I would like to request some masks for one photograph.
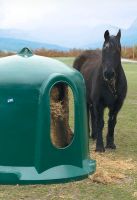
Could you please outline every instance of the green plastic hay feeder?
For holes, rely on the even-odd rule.
[[[27,48],[23,48],[18,55],[11,56],[0,59],[0,184],[26,184],[68,182],[66,181],[83,179],[95,171],[95,161],[89,158],[87,122],[85,94],[85,87],[83,79],[80,73],[68,67],[64,64],[54,59],[33,55],[31,51]],[[64,148],[57,148],[52,144],[50,134],[50,91],[53,85],[58,82],[65,82],[71,87],[74,96],[75,116],[75,129],[74,137],[70,145]]]

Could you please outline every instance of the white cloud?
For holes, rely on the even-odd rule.
[[[54,26],[59,25],[57,26],[66,25],[81,25],[81,24],[93,26],[97,25],[101,23],[110,23],[119,26],[125,27],[129,26],[132,21],[136,16],[137,8],[137,0],[128,1],[130,0],[120,0],[122,1],[116,0],[111,1],[109,0],[95,0],[97,1],[89,0],[31,0],[10,0],[4,1],[6,0],[1,0],[0,3],[2,7],[2,13],[0,13],[1,18],[0,19],[0,26],[4,28],[4,27],[13,28],[17,27],[22,28],[39,27],[39,25],[44,25],[42,26],[51,25],[55,22]]]
[[[49,17],[51,13],[54,13],[55,7],[55,5],[50,3],[48,2],[50,1],[38,0],[40,1],[34,0],[22,0],[6,0],[8,1],[3,1],[3,8],[4,12],[2,13],[2,17],[3,19],[0,18],[0,24],[1,28],[17,28],[28,29],[36,27],[40,24],[38,23],[44,21],[44,20],[47,16]],[[46,3],[47,1],[47,5]]]

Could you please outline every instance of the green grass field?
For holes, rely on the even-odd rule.
[[[118,116],[118,122],[115,131],[115,138],[117,146],[117,150],[113,151],[107,151],[103,154],[101,156],[108,160],[114,161],[118,164],[121,160],[123,163],[127,161],[134,165],[134,168],[123,169],[124,178],[117,181],[106,183],[100,183],[94,182],[89,178],[81,181],[62,184],[44,185],[9,186],[0,185],[0,199],[5,200],[23,200],[21,199],[30,200],[63,200],[61,199],[70,200],[72,199],[77,200],[125,200],[131,200],[137,199],[137,64],[124,63],[123,65],[125,70],[128,82],[128,92],[126,100],[124,105],[121,111]],[[72,58],[58,58],[62,61],[71,66],[74,59]],[[90,141],[90,148],[91,156],[94,151],[94,145],[92,141]],[[106,125],[105,123],[104,137],[105,139]],[[100,166],[104,164],[102,160],[99,164]],[[115,169],[115,165],[113,169],[120,172],[119,169]],[[107,121],[107,110],[105,118]]]

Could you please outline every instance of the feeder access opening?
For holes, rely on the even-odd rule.
[[[59,82],[54,85],[51,90],[50,95],[51,122],[50,129],[51,137],[51,141],[53,145],[57,148],[63,148],[69,146],[72,141],[74,134],[74,123],[75,125],[74,118],[75,113],[74,110],[74,96],[72,90],[69,85],[63,82]]]

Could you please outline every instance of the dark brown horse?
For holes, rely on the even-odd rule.
[[[116,123],[117,115],[121,108],[125,99],[127,91],[127,83],[125,75],[121,63],[121,45],[120,43],[121,33],[120,29],[116,36],[110,36],[108,29],[104,34],[105,41],[103,45],[102,52],[90,51],[86,51],[78,57],[76,59],[74,62],[73,67],[78,70],[82,73],[85,80],[87,91],[87,103],[88,113],[91,117],[92,135],[92,139],[97,139],[96,144],[96,151],[103,152],[105,151],[103,140],[102,132],[104,125],[104,109],[107,107],[109,110],[108,131],[106,139],[106,148],[115,149],[116,147],[114,140],[114,130]]]

